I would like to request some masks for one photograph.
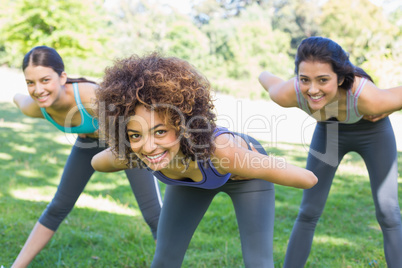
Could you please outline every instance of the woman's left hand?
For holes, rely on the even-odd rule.
[[[391,111],[390,113],[386,113],[377,115],[367,115],[363,116],[363,119],[373,122],[379,121],[379,120],[384,118],[393,113]]]

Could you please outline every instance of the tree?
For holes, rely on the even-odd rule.
[[[204,69],[208,67],[208,61],[204,61],[209,55],[209,41],[206,35],[202,32],[193,24],[189,21],[178,21],[170,26],[168,31],[166,35],[166,52],[177,57],[187,60],[198,67]]]
[[[244,97],[254,97],[263,93],[263,91],[256,91],[259,85],[256,78],[263,69],[268,69],[278,74],[288,77],[293,73],[292,69],[292,61],[288,54],[290,47],[290,36],[286,33],[271,29],[271,21],[273,9],[268,5],[257,3],[249,5],[237,16],[226,17],[220,16],[211,16],[207,23],[200,25],[200,29],[209,38],[209,47],[208,66],[205,70],[207,75],[213,84],[215,90]],[[212,4],[217,1],[211,0]]]
[[[116,52],[115,56],[122,57],[134,54],[141,54],[150,51],[157,50],[162,52],[166,51],[167,44],[164,42],[170,27],[174,22],[183,19],[172,9],[166,9],[157,3],[143,0],[120,0],[115,2],[115,5],[111,12],[113,18],[110,27],[114,30],[113,41]]]
[[[46,45],[55,48],[64,58],[77,57],[86,58],[95,54],[99,56],[104,54],[104,44],[106,40],[101,31],[104,27],[105,23],[102,11],[102,1],[98,0],[90,0],[86,1],[74,0],[67,1],[49,0],[36,1],[24,0],[17,0],[15,1],[10,1],[6,22],[2,26],[2,37],[4,49],[0,59],[0,63],[5,63],[11,66],[20,66],[23,55],[35,46],[42,45]]]
[[[193,6],[193,12],[192,16],[195,22],[198,26],[209,23],[213,19],[220,19],[218,18],[227,19],[231,19],[229,18],[240,16],[241,13],[246,10],[247,7],[256,4],[262,6],[266,4],[265,2],[269,2],[271,0],[206,0],[200,1],[192,0]]]
[[[399,33],[399,29],[395,25],[391,24],[385,16],[383,10],[373,4],[368,0],[329,0],[323,7],[323,11],[320,18],[322,33],[325,36],[335,40],[347,51],[351,54],[351,59],[357,64],[361,64],[366,61],[371,57],[378,57],[378,55],[385,55],[390,53],[394,41],[394,37]]]
[[[304,38],[312,36],[319,35],[320,31],[319,23],[317,20],[321,11],[321,5],[319,0],[276,0],[273,1],[274,15],[272,18],[273,22],[272,22],[274,30],[282,31],[289,34],[291,37],[291,46],[292,48],[291,55],[294,55],[297,47]]]

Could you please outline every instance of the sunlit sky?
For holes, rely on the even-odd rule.
[[[163,4],[168,4],[175,7],[177,10],[183,13],[187,14],[189,13],[191,8],[190,1],[188,0],[149,0],[149,2],[155,2]],[[385,6],[383,7],[387,10],[384,11],[390,11],[395,10],[398,6],[402,6],[402,1],[376,0],[369,0],[373,3],[378,6]],[[117,0],[105,0],[105,5],[108,6],[113,6],[113,3]],[[198,0],[201,1],[203,0]]]
[[[370,0],[370,2],[371,2],[378,6],[385,6],[383,7],[387,10],[385,11],[391,11],[397,9],[398,6],[402,6],[402,1],[392,1],[392,2],[387,4],[386,1],[387,0]]]
[[[186,14],[190,13],[191,5],[190,6],[190,1],[186,0],[156,0],[164,4],[168,4],[173,6],[179,10],[181,12]]]
[[[183,13],[189,13],[191,8],[189,0],[153,0],[164,4],[168,4],[173,6]],[[402,1],[395,1],[394,0],[392,4],[385,4],[386,0],[371,0],[369,1],[378,6],[385,6],[389,10],[395,10],[397,7],[402,5]]]

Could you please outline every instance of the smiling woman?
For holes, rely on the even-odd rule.
[[[52,237],[63,220],[73,208],[77,200],[94,172],[90,164],[93,155],[105,149],[105,145],[98,140],[98,123],[93,117],[93,102],[98,85],[84,78],[72,79],[67,77],[62,59],[55,49],[44,46],[34,48],[25,55],[23,62],[23,69],[28,90],[29,96],[17,93],[14,97],[14,102],[24,114],[30,117],[44,118],[60,130],[66,133],[76,133],[78,136],[67,161],[56,193],[36,224],[15,261],[12,267],[27,267],[38,253],[42,250]],[[154,239],[156,239],[156,231],[161,205],[158,184],[150,172],[138,169],[129,169],[126,173],[141,210],[152,232]]]
[[[402,225],[397,190],[398,184],[397,154],[394,133],[387,114],[402,108],[402,86],[386,89],[379,89],[365,71],[350,62],[348,54],[336,43],[328,38],[318,37],[311,37],[302,41],[298,48],[295,61],[295,77],[286,81],[266,71],[260,74],[259,79],[260,83],[269,93],[273,101],[284,107],[298,107],[318,121],[311,143],[306,168],[318,176],[318,184],[311,189],[305,190],[297,219],[290,238],[285,260],[284,267],[304,267],[311,249],[315,228],[326,203],[334,175],[343,157],[349,152],[358,152],[366,163],[370,178],[377,219],[383,233],[385,255],[388,267],[402,267],[402,256],[400,252],[402,245]]]
[[[273,183],[300,188],[310,188],[318,181],[310,171],[288,164],[267,166],[267,162],[275,163],[256,140],[249,136],[216,126],[209,81],[186,61],[172,57],[163,57],[155,52],[144,57],[134,56],[116,61],[114,65],[106,69],[105,75],[97,93],[98,117],[107,120],[100,120],[100,134],[105,134],[111,147],[93,157],[92,164],[96,170],[108,172],[135,166],[144,167],[152,171],[158,179],[167,184],[158,231],[158,239],[152,267],[181,267],[186,250],[194,232],[216,194],[223,191],[231,197],[236,212],[241,239],[243,257],[246,267],[274,267],[273,253],[274,193]]]

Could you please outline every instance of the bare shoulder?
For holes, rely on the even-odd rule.
[[[215,138],[214,142],[217,149],[226,149],[227,147],[231,147],[235,145],[235,141],[234,136],[230,133],[225,133],[215,137]]]
[[[32,96],[21,94],[16,94],[14,97],[14,102],[21,111],[21,112],[27,116],[31,117],[40,118],[44,118],[44,117],[37,103],[30,97]]]
[[[91,103],[94,101],[95,97],[95,93],[99,86],[97,84],[91,83],[78,83],[78,86],[82,103]]]
[[[229,158],[233,157],[238,150],[248,150],[247,145],[244,140],[243,140],[238,136],[233,136],[233,135],[229,133],[225,133],[220,135],[215,138],[215,143],[216,149],[215,147],[214,155],[219,158],[223,157],[227,157]]]
[[[361,77],[355,76],[355,78],[352,86],[351,91],[353,94],[357,93],[357,89],[359,88],[361,81],[362,83],[363,78]],[[366,87],[369,82],[372,84],[371,81],[367,81],[365,87]]]
[[[86,83],[88,82],[84,83],[78,83],[78,88],[80,96],[81,102],[84,106],[87,111],[92,115],[94,115],[95,104],[96,96],[96,90],[100,87],[96,84],[92,83]]]

